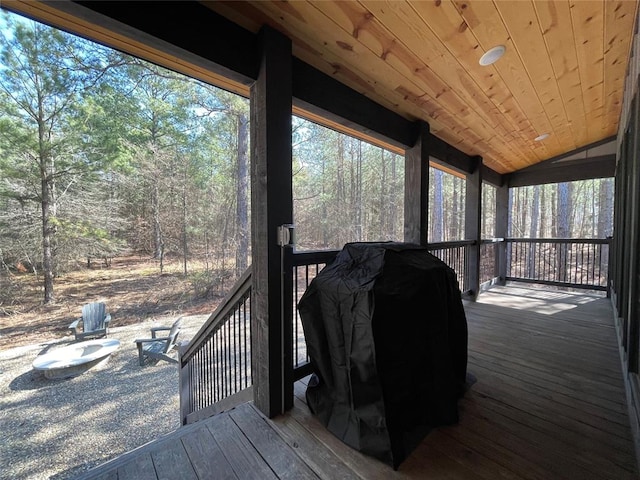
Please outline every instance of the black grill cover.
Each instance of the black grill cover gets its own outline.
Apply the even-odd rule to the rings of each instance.
[[[306,392],[308,404],[315,416],[336,436],[355,449],[380,459],[396,468],[420,442],[432,427],[458,422],[457,400],[464,392],[467,358],[467,324],[455,272],[424,248],[415,244],[385,243],[347,243],[333,263],[324,268],[311,283],[298,305],[310,358],[317,374],[311,380]]]

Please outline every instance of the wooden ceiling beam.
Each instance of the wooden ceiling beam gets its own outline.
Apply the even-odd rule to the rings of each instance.
[[[214,63],[216,67],[216,72],[243,83],[253,82],[257,77],[259,64],[256,35],[235,24],[198,2],[192,1],[167,1],[159,2],[137,1],[91,1],[77,0],[72,2],[54,2],[56,8],[70,11],[74,15],[84,12],[93,11],[103,16],[97,23],[104,26],[104,17],[113,20],[107,26],[135,39],[139,38],[141,32],[163,42],[159,47],[173,50],[177,47],[182,50],[174,53],[180,54],[184,51]],[[80,5],[83,9],[73,8],[72,4]],[[224,39],[224,45],[219,44],[219,39]]]
[[[504,175],[507,184],[510,188],[524,186],[537,185],[603,178],[609,178],[615,176],[616,162],[616,154],[607,154],[599,156],[580,159],[570,160],[560,163],[556,163],[544,162],[545,165],[531,170],[525,169]]]
[[[169,49],[177,58],[185,54],[205,60],[207,68],[247,86],[256,79],[258,68],[256,35],[222,16],[199,2],[191,1],[171,1],[157,2],[135,1],[131,2],[74,0],[53,2],[53,6],[62,11],[145,43],[151,43],[156,49]],[[293,58],[293,88],[295,113],[303,116],[309,111],[311,119],[325,117],[333,128],[342,126],[351,134],[359,134],[364,140],[373,140],[378,144],[389,144],[395,152],[411,147],[418,135],[414,123],[339,82],[299,59]],[[212,48],[212,42],[225,42],[221,47]]]
[[[470,174],[474,173],[475,163],[474,157],[470,156],[437,137],[431,135],[429,151],[431,156],[444,163],[466,174]]]
[[[190,1],[171,2],[154,2],[136,1],[132,2],[75,0],[51,2],[48,5],[58,10],[151,46],[159,50],[167,50],[177,57],[189,55],[189,60],[240,83],[248,85],[256,79],[258,68],[256,35],[234,23],[198,2]],[[294,104],[296,112],[304,116],[307,111],[312,119],[325,118],[333,128],[344,127],[345,131],[380,144],[388,144],[395,153],[410,147],[415,143],[418,130],[416,124],[345,85],[299,59],[294,58],[292,67]],[[434,157],[454,168],[470,174],[470,157],[441,139],[433,136]],[[6,2],[9,8],[24,13],[24,2]],[[224,48],[211,48],[212,42],[224,38]],[[104,38],[90,38],[106,43]],[[88,39],[90,32],[83,32]],[[209,32],[215,32],[213,39]],[[163,66],[170,68],[165,62]]]
[[[530,171],[539,168],[547,168],[550,164],[574,155],[589,151],[607,144],[611,143],[611,151],[605,153],[614,153],[616,148],[616,140],[617,136],[613,135],[596,142],[591,143],[556,156],[549,158],[544,161],[526,168],[523,170]]]
[[[502,187],[505,183],[505,174],[500,174],[485,165],[481,165],[482,173],[482,178],[483,182],[490,184],[496,187]]]
[[[304,110],[326,118],[331,121],[342,125],[353,131],[358,131],[369,137],[373,137],[403,149],[412,147],[416,140],[418,131],[416,123],[402,117],[311,66],[301,60],[293,58],[293,88],[294,104]]]

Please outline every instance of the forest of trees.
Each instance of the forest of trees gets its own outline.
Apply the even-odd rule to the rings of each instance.
[[[193,259],[204,265],[206,275],[239,275],[250,263],[249,100],[143,61],[6,12],[0,19],[0,235],[0,276],[21,268],[43,277],[44,303],[55,301],[55,277],[93,261],[97,261],[132,252],[156,258],[161,272],[165,258],[181,259],[185,276],[191,274]],[[292,117],[294,217],[298,250],[340,248],[348,241],[403,240],[404,157],[297,117]],[[602,236],[611,234],[613,182],[607,180],[512,189],[512,236]],[[430,242],[464,239],[465,179],[430,168]],[[493,237],[495,191],[492,186],[484,189],[483,236]]]
[[[293,173],[294,213],[298,249],[339,249],[347,242],[358,241],[402,241],[404,226],[404,157],[299,118],[293,118]]]
[[[126,253],[137,253],[157,258],[161,272],[164,258],[181,258],[185,274],[190,274],[190,262],[197,259],[211,275],[237,276],[250,264],[249,106],[247,99],[7,12],[3,13],[0,52],[0,211],[0,264],[5,273],[21,269],[43,277],[44,303],[55,301],[54,279],[66,271]],[[349,240],[402,240],[404,166],[402,157],[293,116],[295,215],[299,248],[338,248]]]
[[[512,188],[509,192],[510,215],[507,236],[519,238],[605,238],[612,235],[613,221],[614,178],[579,181]],[[429,242],[439,242],[465,239],[464,225],[465,209],[465,179],[431,167],[430,171],[429,230]],[[495,216],[496,188],[488,184],[483,184],[482,201],[481,236],[486,239],[495,237]]]
[[[511,237],[536,238],[605,238],[613,234],[614,178],[609,178],[514,188],[510,190],[510,200],[511,210],[509,230]]]
[[[428,242],[438,242],[460,240],[465,238],[465,206],[466,184],[465,179],[440,170],[431,166],[429,170],[429,227]]]
[[[249,253],[248,130],[248,100],[224,91],[21,17],[4,13],[2,19],[0,86],[0,231],[0,260],[6,270],[19,266],[43,277],[45,303],[54,300],[54,277],[92,259],[110,258],[126,251],[145,253],[160,260],[160,269],[165,255],[180,255],[187,274],[189,258],[194,254],[213,268],[246,267]]]

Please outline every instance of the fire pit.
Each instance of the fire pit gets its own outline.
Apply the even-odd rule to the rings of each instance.
[[[33,361],[32,365],[35,370],[43,372],[45,378],[56,379],[67,378],[77,376],[96,366],[106,363],[109,357],[120,345],[119,339],[98,339],[75,343],[55,350],[51,352],[38,357]]]

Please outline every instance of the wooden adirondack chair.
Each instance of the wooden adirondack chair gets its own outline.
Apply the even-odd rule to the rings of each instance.
[[[70,324],[68,328],[73,331],[76,340],[83,340],[92,337],[96,337],[107,336],[108,332],[108,326],[112,316],[106,312],[106,307],[105,303],[99,302],[95,302],[84,305],[82,309],[82,316]]]
[[[165,360],[169,362],[178,363],[177,359],[174,358],[169,355],[176,346],[176,342],[182,325],[182,316],[175,321],[171,327],[155,327],[151,328],[151,334],[152,338],[142,339],[136,339],[135,342],[137,346],[140,366],[143,366],[146,359],[159,360]],[[170,331],[166,337],[156,337],[158,331]]]

